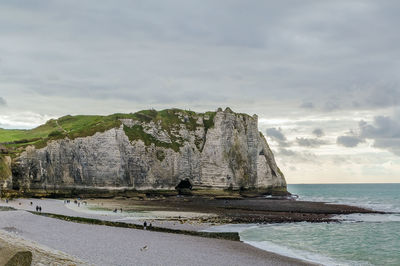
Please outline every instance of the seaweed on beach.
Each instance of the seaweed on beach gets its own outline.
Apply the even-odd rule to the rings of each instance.
[[[11,207],[4,206],[0,206],[0,211],[12,211],[17,210]]]

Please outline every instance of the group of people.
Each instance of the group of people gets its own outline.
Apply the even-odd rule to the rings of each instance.
[[[146,230],[147,228],[147,223],[145,220],[143,224],[143,229]],[[152,223],[150,223],[148,227],[151,228],[152,228]]]
[[[74,200],[74,204],[78,205],[79,208],[81,204],[81,202],[77,200]],[[68,204],[72,201],[69,200],[64,200],[64,204]],[[87,205],[87,202],[85,201],[83,201],[82,204]]]
[[[36,212],[42,212],[42,207],[37,205],[36,208]]]
[[[116,207],[113,212],[116,213],[118,212],[118,209]],[[121,207],[120,210],[121,214],[123,211]]]

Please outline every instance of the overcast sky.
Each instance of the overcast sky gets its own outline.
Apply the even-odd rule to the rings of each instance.
[[[392,182],[400,182],[400,33],[400,2],[395,0],[293,1],[211,1],[206,0],[192,1],[89,1],[26,0],[12,1],[0,0],[0,128],[32,128],[51,118],[69,114],[108,114],[118,112],[130,112],[152,108],[160,109],[174,107],[203,111],[229,106],[235,111],[259,115],[259,129],[265,134],[289,183]]]

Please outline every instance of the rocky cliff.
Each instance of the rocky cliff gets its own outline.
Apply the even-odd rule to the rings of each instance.
[[[272,153],[262,133],[258,131],[258,119],[256,115],[237,114],[228,109],[214,112],[198,113],[176,109],[163,110],[158,112],[153,110],[142,111],[134,114],[116,114],[86,125],[81,125],[76,131],[75,118],[70,116],[50,121],[45,125],[53,125],[56,130],[49,133],[47,137],[35,141],[34,145],[28,144],[16,155],[11,165],[12,177],[6,185],[21,190],[47,189],[104,188],[127,188],[139,190],[173,190],[183,180],[188,180],[194,189],[253,189],[257,190],[270,189],[286,189],[286,183],[283,175],[276,164]]]

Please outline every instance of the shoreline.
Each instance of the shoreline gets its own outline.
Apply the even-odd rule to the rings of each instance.
[[[214,224],[269,223],[308,222],[336,222],[334,216],[339,215],[357,213],[363,213],[382,214],[385,212],[371,210],[355,206],[340,204],[334,204],[322,202],[301,201],[284,199],[269,199],[261,198],[239,199],[221,199],[198,197],[177,197],[142,199],[126,198],[102,199],[85,199],[84,201],[93,209],[97,208],[107,211],[123,208],[124,212],[133,212],[154,213],[162,211],[167,213],[182,213],[183,218],[178,214],[174,217],[169,217],[169,220],[175,220],[178,222],[188,222],[192,221],[209,224]],[[187,215],[189,213],[198,213],[200,217],[191,217]],[[78,209],[72,203],[72,208]]]
[[[131,206],[133,211],[144,212],[151,215],[154,210],[174,210],[180,219],[154,220],[154,230],[140,230],[141,232],[172,235],[200,239],[200,241],[211,241],[208,245],[216,245],[216,241],[226,241],[239,244],[243,248],[250,245],[244,242],[197,237],[193,235],[210,237],[211,234],[204,232],[204,228],[216,225],[223,225],[226,219],[215,219],[215,216],[203,217],[201,221],[198,217],[179,217],[184,213],[196,210],[204,214],[212,214],[224,217],[232,212],[245,217],[244,221],[249,221],[248,212],[257,213],[257,217],[274,221],[278,215],[282,218],[277,222],[297,222],[296,217],[304,218],[300,221],[310,220],[311,216],[311,222],[327,222],[336,221],[330,218],[335,214],[358,213],[380,213],[369,210],[345,205],[334,205],[322,203],[285,200],[250,199],[240,200],[216,200],[179,197],[179,198],[143,200],[121,199],[86,199],[79,202],[86,201],[91,207],[101,206],[102,210],[98,212],[83,208],[74,203],[64,204],[62,200],[50,199],[17,199],[1,205],[13,206],[39,215],[34,216],[47,219],[59,218],[61,222],[75,224],[70,226],[75,227],[88,226],[105,227],[104,231],[112,231],[116,229],[130,230],[134,232],[143,228],[142,219],[129,220],[130,210],[127,206]],[[288,264],[295,265],[311,265],[310,261],[305,262],[295,257],[289,257],[285,254],[279,254],[252,246],[260,252],[266,252],[267,256],[279,256],[295,259]],[[233,240],[237,240],[239,234],[215,234],[211,237],[226,238]],[[44,206],[44,212],[49,212],[50,214],[32,212],[36,203]],[[117,205],[124,208],[123,213],[115,213],[111,210]],[[66,222],[70,220],[77,222],[84,222],[85,224]],[[280,262],[282,257],[273,257]],[[114,226],[116,225],[129,228],[119,228]],[[287,265],[277,262],[276,265]],[[100,224],[108,224],[108,228]],[[197,209],[200,203],[202,208]],[[30,200],[34,203],[30,206]],[[317,213],[310,215],[313,211]],[[163,205],[159,206],[161,201]],[[52,218],[43,216],[52,216]]]
[[[12,224],[17,230],[21,228],[18,236],[51,248],[64,252],[82,260],[99,265],[126,265],[133,262],[138,265],[185,265],[189,264],[196,265],[214,264],[223,265],[242,265],[251,263],[253,265],[308,265],[312,263],[284,256],[254,247],[243,242],[199,237],[125,228],[107,227],[99,225],[74,223],[32,214],[26,211],[17,210],[15,211],[2,211],[0,222],[1,227]],[[96,257],[99,249],[109,255],[111,249],[118,254],[113,254],[114,258],[108,256]],[[113,259],[117,259],[121,264],[116,263]],[[94,244],[98,249],[93,249]],[[160,252],[163,256],[157,256]],[[126,251],[127,245],[129,251]]]

